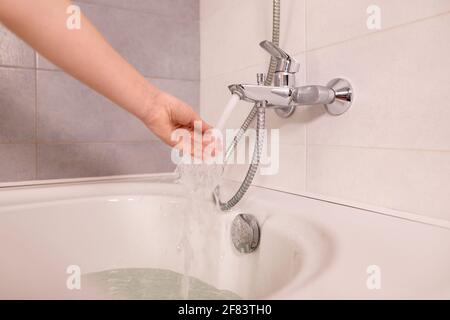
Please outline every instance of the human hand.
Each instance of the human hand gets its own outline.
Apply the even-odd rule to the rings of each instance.
[[[200,142],[202,150],[212,142],[210,137],[205,139],[205,133],[212,128],[212,127],[200,118],[200,117],[190,106],[176,98],[162,91],[158,91],[149,102],[146,107],[147,111],[143,119],[143,121],[148,128],[165,143],[172,147],[178,147],[178,143],[181,141],[172,140],[172,133],[178,129],[183,129],[187,130],[191,137],[191,154],[194,155],[194,151]],[[202,141],[194,141],[194,131],[196,122],[201,122],[201,132],[196,133],[202,137]]]

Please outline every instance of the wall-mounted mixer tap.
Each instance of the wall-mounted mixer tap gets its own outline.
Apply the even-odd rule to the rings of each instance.
[[[263,76],[258,73],[257,80],[257,84],[235,84],[228,86],[231,92],[238,95],[241,99],[252,103],[265,102],[266,107],[287,110],[285,113],[278,115],[290,115],[295,107],[309,105],[324,105],[327,111],[333,115],[340,115],[347,111],[351,106],[353,98],[353,91],[351,85],[347,80],[338,78],[331,81],[325,86],[321,86],[317,85],[296,87],[295,84],[296,73],[300,70],[300,64],[287,53],[277,46],[268,41],[264,41],[259,44],[276,59],[277,63],[274,75],[274,86],[263,86]]]
[[[265,137],[264,133],[266,108],[273,108],[279,116],[286,118],[292,114],[296,107],[306,105],[324,105],[327,111],[333,115],[341,115],[350,108],[353,98],[353,91],[349,82],[340,78],[330,81],[327,86],[296,86],[296,75],[300,69],[300,64],[290,55],[269,41],[263,41],[259,45],[272,55],[271,63],[274,59],[277,64],[272,63],[268,74],[273,77],[273,85],[266,85],[263,73],[257,75],[257,84],[234,84],[229,86],[230,91],[241,99],[253,103],[254,106],[227,150],[225,160],[229,158],[251,123],[256,117],[256,141],[252,161],[243,182],[236,193],[227,201],[222,201],[220,197],[220,186],[215,187],[213,198],[223,211],[230,210],[242,199],[250,186],[257,171],[262,154],[262,148]]]

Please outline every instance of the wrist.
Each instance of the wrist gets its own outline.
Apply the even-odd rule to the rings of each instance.
[[[143,113],[138,116],[141,121],[147,126],[151,126],[153,122],[154,123],[157,112],[158,107],[160,98],[162,91],[154,87],[153,87],[148,90],[145,100],[144,98],[143,109]]]

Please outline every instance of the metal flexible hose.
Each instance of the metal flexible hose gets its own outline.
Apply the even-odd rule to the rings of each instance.
[[[281,0],[273,0],[273,15],[272,38],[272,42],[277,46],[279,46],[280,34],[281,9]],[[275,58],[271,57],[269,68],[266,79],[265,80],[265,85],[269,87],[272,83],[274,74],[276,69],[276,65],[277,63]]]
[[[221,202],[218,197],[220,208],[224,211],[229,210],[239,203],[248,190],[255,176],[259,166],[261,159],[262,151],[264,143],[265,137],[265,106],[260,105],[254,107],[256,110],[257,125],[256,130],[256,137],[255,148],[253,154],[252,161],[248,170],[245,178],[239,189],[231,199],[225,203]]]
[[[225,162],[233,152],[255,117],[257,117],[256,130],[256,142],[251,164],[245,178],[240,187],[233,197],[228,201],[224,203],[220,201],[219,187],[216,188],[215,193],[215,197],[223,211],[229,210],[239,203],[250,187],[259,166],[261,160],[262,150],[265,138],[265,106],[255,104],[239,130],[232,143],[227,150],[225,157]],[[273,0],[273,17],[272,38],[272,42],[278,46],[280,34],[281,0]],[[272,83],[276,65],[276,61],[272,56],[269,68],[264,84],[269,87]]]

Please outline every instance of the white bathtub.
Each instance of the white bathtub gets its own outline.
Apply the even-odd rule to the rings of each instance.
[[[195,252],[190,274],[221,289],[231,290],[244,298],[307,299],[339,299],[450,298],[450,230],[339,205],[259,188],[253,188],[234,213],[218,214],[211,211],[200,217],[193,214],[191,240]],[[100,298],[86,295],[82,290],[69,290],[66,285],[68,265],[78,265],[83,273],[120,268],[160,268],[184,272],[184,254],[179,248],[183,227],[183,210],[186,206],[186,196],[181,187],[173,183],[173,175],[112,178],[100,180],[86,179],[27,186],[0,188],[0,299],[35,298]],[[234,216],[241,212],[254,214],[261,224],[261,243],[257,251],[251,254],[241,254],[235,250],[230,240],[229,225]],[[369,290],[367,286],[367,268],[373,265],[379,266],[381,288]]]

